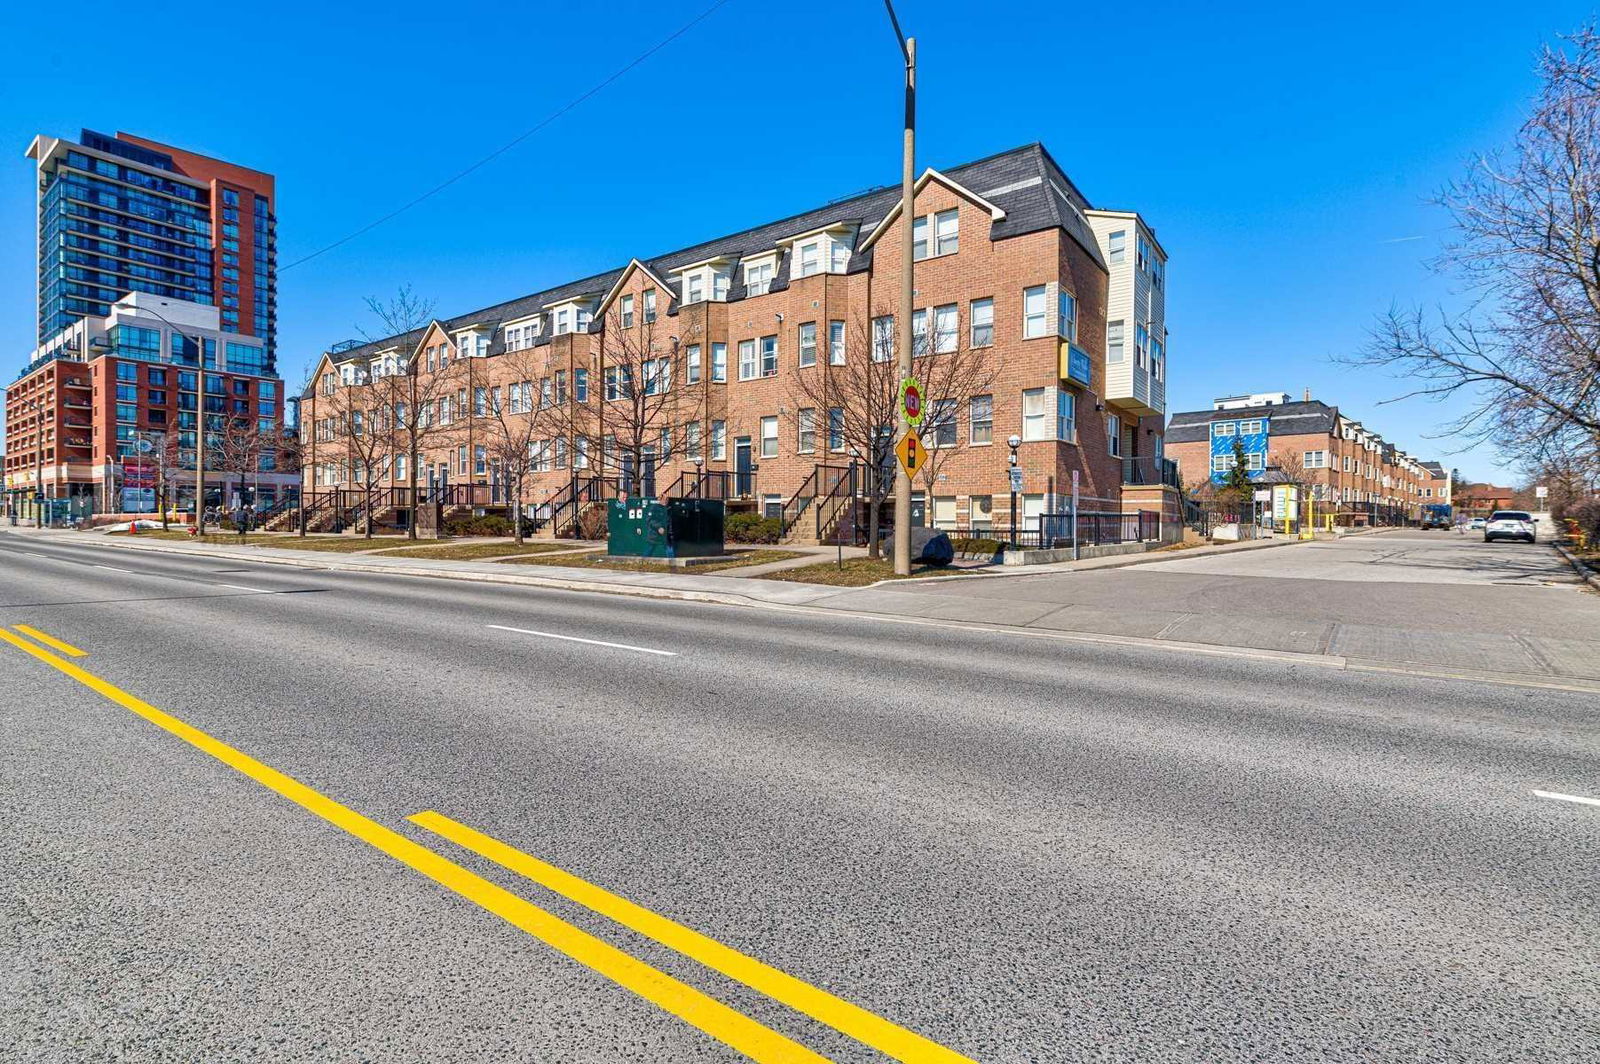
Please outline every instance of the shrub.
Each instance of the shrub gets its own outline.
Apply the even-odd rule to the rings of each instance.
[[[1600,499],[1586,499],[1566,506],[1563,510],[1562,517],[1575,522],[1585,539],[1586,547],[1592,549],[1600,545]]]
[[[727,516],[725,520],[724,535],[728,542],[748,544],[776,544],[782,536],[782,523],[778,518],[766,517],[754,512],[738,512]]]
[[[952,546],[957,554],[973,554],[992,555],[999,552],[1003,549],[1003,544],[997,540],[990,538],[952,538]]]
[[[512,527],[509,519],[499,515],[488,515],[476,516],[468,514],[450,516],[446,522],[446,533],[450,536],[506,536],[511,534]]]
[[[605,504],[590,505],[580,513],[578,521],[578,538],[589,540],[600,540],[608,537],[608,509]]]

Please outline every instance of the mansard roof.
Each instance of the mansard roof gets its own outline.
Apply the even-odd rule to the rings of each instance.
[[[548,305],[582,296],[599,300],[614,289],[628,267],[637,263],[658,278],[667,278],[683,266],[715,258],[739,260],[759,254],[780,253],[772,291],[786,287],[789,250],[778,245],[793,235],[842,223],[856,226],[850,272],[869,269],[872,251],[862,247],[868,235],[899,206],[900,189],[897,184],[873,189],[791,216],[577,280],[439,321],[450,333],[473,325],[490,326],[539,314]],[[993,239],[1004,239],[1053,228],[1063,228],[1102,268],[1105,264],[1084,213],[1091,205],[1040,143],[1035,142],[938,172],[938,176],[980,198],[991,210]],[[393,338],[360,344],[332,354],[336,363],[365,358],[403,338]],[[730,301],[745,297],[742,275],[736,270],[729,296]],[[488,352],[492,356],[504,350],[498,330]],[[675,303],[680,296],[675,284],[662,283]],[[538,342],[547,343],[552,333],[547,321]]]

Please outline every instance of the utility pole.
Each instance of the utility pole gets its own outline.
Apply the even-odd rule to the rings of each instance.
[[[915,105],[916,77],[916,41],[903,34],[890,0],[885,0],[886,9],[900,44],[905,64],[903,158],[901,219],[902,229],[901,265],[902,271],[900,305],[897,325],[898,355],[896,391],[898,396],[899,383],[913,374],[913,331],[912,326],[914,295],[913,273]],[[894,572],[898,575],[909,575],[911,571],[911,499],[912,487],[910,475],[902,467],[896,472],[895,493],[895,527]],[[903,438],[912,430],[903,403],[898,403],[898,436]]]

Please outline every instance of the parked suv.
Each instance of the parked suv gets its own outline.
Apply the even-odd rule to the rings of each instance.
[[[1531,544],[1536,540],[1536,527],[1532,514],[1522,511],[1495,511],[1490,517],[1484,527],[1484,541],[1489,542],[1498,539],[1521,539]]]

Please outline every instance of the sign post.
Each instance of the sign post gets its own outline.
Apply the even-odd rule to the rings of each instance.
[[[1072,526],[1073,561],[1080,560],[1078,525],[1079,493],[1079,469],[1072,470],[1071,489],[1070,519]]]

